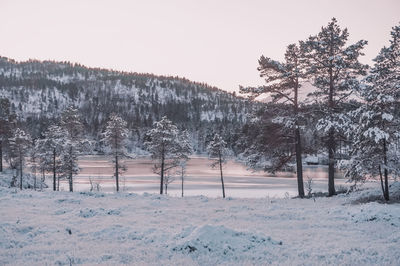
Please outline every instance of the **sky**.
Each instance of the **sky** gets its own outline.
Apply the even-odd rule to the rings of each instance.
[[[282,60],[287,45],[304,39],[319,32],[322,26],[326,26],[332,17],[336,17],[340,25],[349,29],[349,44],[362,39],[368,40],[369,44],[361,61],[370,64],[381,48],[389,43],[391,27],[400,24],[400,0],[394,0],[214,0],[107,0],[0,0],[0,55],[21,61],[29,59],[71,61],[94,67],[101,67],[134,72],[185,77],[194,81],[204,82],[228,91],[238,90],[239,85],[250,86],[262,85],[263,81],[257,72],[258,58],[262,55],[278,60]]]

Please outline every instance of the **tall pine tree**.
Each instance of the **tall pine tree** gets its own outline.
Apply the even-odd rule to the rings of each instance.
[[[304,197],[303,172],[302,167],[302,156],[301,135],[299,123],[299,92],[304,75],[301,66],[301,49],[295,44],[290,44],[287,48],[285,55],[285,62],[282,63],[263,56],[259,60],[259,65],[258,69],[261,77],[265,78],[266,85],[261,87],[241,87],[239,92],[250,95],[252,99],[264,94],[271,97],[274,102],[283,102],[290,105],[291,111],[286,117],[281,117],[280,121],[285,121],[285,123],[293,132],[294,153],[290,153],[296,155],[298,193],[301,198]],[[288,159],[285,155],[285,162],[289,161],[291,156]],[[283,166],[286,164],[281,164],[279,165]]]
[[[319,109],[323,114],[323,118],[319,121],[318,128],[327,135],[328,165],[329,165],[328,176],[328,192],[330,196],[336,194],[334,182],[336,139],[339,127],[337,116],[342,110],[342,105],[359,85],[358,79],[366,73],[367,66],[359,63],[359,57],[363,55],[362,50],[368,41],[361,40],[351,46],[346,46],[349,34],[346,28],[342,30],[338,24],[336,19],[332,18],[331,22],[326,27],[322,27],[320,32],[316,35],[309,37],[307,41],[301,43],[301,48],[304,52],[303,62],[307,65],[307,73],[316,89],[311,95],[315,97],[316,101],[319,105]]]

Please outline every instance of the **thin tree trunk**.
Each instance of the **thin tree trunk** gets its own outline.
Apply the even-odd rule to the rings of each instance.
[[[36,161],[34,161],[34,189],[36,192],[37,182],[36,169],[37,165],[36,167]]]
[[[297,174],[298,191],[300,198],[303,198],[305,194],[304,193],[303,175],[302,162],[302,156],[301,158],[302,152],[301,142],[300,129],[298,128],[296,128],[295,133],[295,142],[296,142],[295,146],[296,154]]]
[[[42,179],[40,185],[41,192],[43,189],[43,183],[45,180],[45,171],[46,170],[42,169]]]
[[[115,166],[116,172],[115,170],[116,182],[116,191],[119,192],[119,170],[118,159],[118,155],[116,152],[115,157],[115,162],[116,162]]]
[[[328,192],[329,196],[332,196],[336,194],[334,180],[334,166],[335,162],[334,155],[335,146],[334,141],[334,131],[332,127],[329,131],[328,148]]]
[[[388,178],[387,161],[387,154],[386,139],[383,140],[384,154],[384,163],[385,167],[384,172],[384,185],[385,183],[384,197],[386,201],[389,201],[389,193]]]
[[[181,197],[185,196],[184,195],[184,175],[183,170],[182,168],[181,178],[181,182],[182,180],[181,185]]]
[[[165,161],[164,156],[164,152],[163,152],[161,160],[161,168],[160,183],[160,194],[163,194],[164,173],[164,166],[165,168],[164,162],[165,164],[164,159]]]
[[[60,187],[60,175],[57,175],[57,191],[59,191]]]
[[[381,169],[381,165],[379,165],[378,169],[379,167],[379,170],[381,187],[383,195],[385,196],[385,190],[384,186],[383,177]]]
[[[20,176],[20,190],[24,189],[23,188],[22,182],[23,178],[23,173],[22,166],[23,168],[22,161],[22,155],[20,150],[19,152],[19,166],[20,170],[19,168]]]
[[[335,148],[334,129],[331,127],[329,131],[328,142],[328,161],[329,159],[328,166],[328,192],[329,196],[332,196],[336,194],[334,182],[334,165],[335,161],[334,154]],[[329,76],[329,99],[328,103],[329,109],[330,114],[332,114],[334,106],[334,101],[333,97],[334,93],[334,85],[333,68],[333,64],[332,59],[330,59]],[[330,54],[331,58],[332,57],[334,56],[333,43],[333,33],[331,33]]]
[[[165,183],[165,193],[167,196],[168,185],[169,184]]]
[[[3,142],[4,141],[0,140],[0,172],[4,171],[3,170]]]
[[[71,146],[69,151],[70,155],[70,159],[69,172],[69,191],[72,192],[73,192],[73,172],[72,174],[73,170],[72,159],[71,160],[72,156],[72,146]]]
[[[224,182],[223,178],[222,163],[221,153],[219,150],[219,162],[220,170],[221,182],[222,186],[223,198],[225,198],[225,193]]]
[[[303,179],[302,158],[302,150],[301,141],[300,130],[298,126],[298,89],[299,85],[298,78],[297,76],[294,89],[294,111],[296,118],[295,140],[296,163],[298,191],[300,198],[304,198],[304,189]],[[296,62],[296,67],[297,65],[297,60]]]
[[[53,151],[53,191],[56,191],[56,153],[54,148]]]

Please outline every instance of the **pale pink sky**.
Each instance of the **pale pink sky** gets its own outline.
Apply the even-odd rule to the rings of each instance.
[[[140,1],[108,0],[0,0],[0,55],[20,60],[32,58],[44,60],[49,59],[77,62],[90,66],[137,72],[145,72],[163,75],[177,75],[196,81],[205,82],[229,91],[237,90],[238,85],[258,85],[263,84],[257,73],[257,60],[262,54],[281,61],[287,45],[317,33],[334,15],[341,25],[349,29],[351,43],[362,38],[370,41],[363,62],[368,63],[376,56],[382,46],[388,44],[390,28],[400,22],[400,0],[275,0],[271,1],[243,0],[146,0]]]

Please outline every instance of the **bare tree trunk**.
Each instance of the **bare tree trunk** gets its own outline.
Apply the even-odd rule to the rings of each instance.
[[[57,191],[59,191],[60,187],[60,175],[57,175]]]
[[[0,172],[4,171],[3,170],[3,142],[4,141],[0,140]]]
[[[162,154],[161,163],[161,167],[160,182],[160,194],[163,194],[164,172],[165,163],[164,152]]]
[[[334,131],[332,127],[329,131],[328,142],[328,196],[332,196],[336,194],[334,180],[334,166],[335,162],[334,153],[335,148],[334,137]]]
[[[385,191],[383,179],[381,167],[381,166],[380,164],[378,168],[379,168],[380,179],[381,187],[383,195],[385,195]]]
[[[116,191],[119,192],[119,170],[118,159],[118,155],[116,152],[115,157],[115,167],[116,171],[115,169],[116,185]]]
[[[45,171],[46,170],[42,169],[42,179],[40,185],[41,192],[43,189],[43,183],[45,180]]]
[[[70,160],[69,171],[69,191],[72,192],[73,192],[73,169],[72,160]],[[70,155],[70,158],[72,158],[72,146],[71,146],[69,151]]]
[[[332,196],[336,194],[334,182],[334,167],[335,161],[334,154],[335,148],[334,129],[331,127],[329,131],[328,142],[328,161],[329,159],[328,166],[328,196]],[[330,59],[329,78],[329,99],[328,104],[329,108],[329,112],[333,113],[334,103],[334,97],[333,99],[334,91],[334,87],[333,66],[334,68],[332,61],[334,59]],[[334,56],[333,43],[334,42],[333,37],[333,33],[331,33],[330,54],[331,58],[332,57]]]
[[[301,143],[300,130],[298,126],[298,89],[299,85],[298,78],[296,78],[296,84],[294,90],[294,113],[296,117],[295,141],[296,162],[297,178],[297,180],[299,197],[302,198],[304,197],[304,188],[303,179],[302,158],[302,148]],[[297,66],[297,62],[296,60],[296,64]]]
[[[183,169],[182,167],[181,178],[181,182],[182,180],[181,185],[181,197],[185,196],[184,195],[184,174]]]
[[[34,168],[34,190],[36,191],[37,184],[36,169],[36,163],[34,160],[34,165],[35,163]]]
[[[19,172],[20,176],[20,190],[24,189],[23,188],[22,182],[23,180],[23,172],[22,157],[21,150],[19,153],[19,170],[20,174]]]
[[[54,148],[53,151],[53,191],[56,191],[56,152]]]
[[[297,175],[298,191],[300,198],[303,198],[305,194],[304,193],[303,175],[302,162],[302,156],[301,158],[302,153],[301,140],[300,136],[300,132],[299,128],[296,128],[295,133],[295,143],[296,157],[297,171]]]
[[[221,182],[222,186],[223,198],[225,198],[225,190],[223,177],[222,164],[221,152],[219,150],[219,162],[220,170]]]
[[[168,185],[169,184],[165,183],[165,193],[167,196]]]
[[[385,183],[384,197],[386,201],[389,201],[389,193],[388,178],[387,161],[387,154],[386,139],[383,140],[384,154],[384,163],[385,167],[384,172],[384,185]]]

